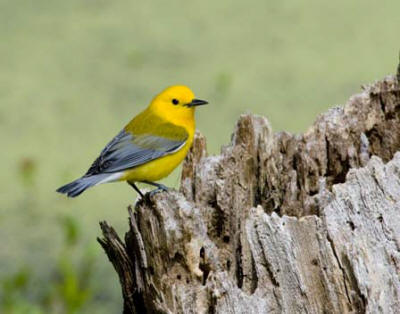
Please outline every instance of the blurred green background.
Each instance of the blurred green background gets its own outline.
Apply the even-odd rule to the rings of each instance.
[[[204,0],[200,2],[178,1],[38,0],[34,1],[0,0],[0,134],[2,151],[0,157],[0,313],[120,313],[122,303],[117,276],[95,240],[100,233],[98,225],[99,220],[108,220],[122,235],[127,229],[127,205],[137,197],[129,186],[121,183],[99,186],[72,200],[55,193],[55,189],[83,174],[106,143],[164,87],[174,84],[185,84],[191,87],[199,98],[207,99],[212,104],[197,111],[197,127],[207,136],[210,153],[218,153],[220,145],[228,143],[235,122],[241,113],[250,112],[267,116],[275,130],[304,131],[320,113],[337,104],[342,104],[364,84],[394,72],[398,59],[400,19],[400,1],[343,0],[335,1],[216,1]],[[178,188],[179,170],[163,182]]]

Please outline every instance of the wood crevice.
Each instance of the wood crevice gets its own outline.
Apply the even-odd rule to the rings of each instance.
[[[353,96],[343,108],[334,108],[319,116],[315,123],[303,134],[293,135],[286,132],[273,133],[267,120],[263,117],[247,114],[240,117],[229,145],[223,148],[220,155],[208,157],[205,137],[197,133],[191,150],[183,166],[180,192],[172,191],[145,197],[129,210],[129,228],[124,243],[107,223],[101,222],[103,238],[99,240],[119,276],[124,300],[124,313],[366,313],[387,312],[400,307],[400,221],[400,152],[400,98],[400,89],[396,77],[388,77],[365,88],[362,93]]]

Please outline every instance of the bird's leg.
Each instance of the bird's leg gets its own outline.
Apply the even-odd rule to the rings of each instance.
[[[144,183],[155,186],[156,187],[158,188],[150,192],[150,195],[153,195],[158,192],[163,191],[168,191],[169,189],[169,188],[162,184],[154,182],[148,181],[141,181]]]
[[[140,190],[135,184],[135,183],[128,181],[126,182],[142,197],[140,198],[144,198],[144,196]]]

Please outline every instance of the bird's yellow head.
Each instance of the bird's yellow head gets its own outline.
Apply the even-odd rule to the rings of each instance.
[[[178,85],[169,87],[164,90],[153,99],[150,105],[150,109],[154,110],[158,114],[164,117],[173,117],[176,119],[193,119],[194,114],[196,106],[204,105],[208,103],[207,101],[196,99],[194,94],[188,87],[181,85]]]

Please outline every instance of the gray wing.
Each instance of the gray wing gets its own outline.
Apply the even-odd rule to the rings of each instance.
[[[102,150],[99,156],[90,167],[85,176],[93,175],[101,173],[112,173],[121,171],[135,167],[150,161],[175,152],[185,145],[187,137],[181,140],[175,140],[153,135],[144,135],[136,136],[123,130]]]

